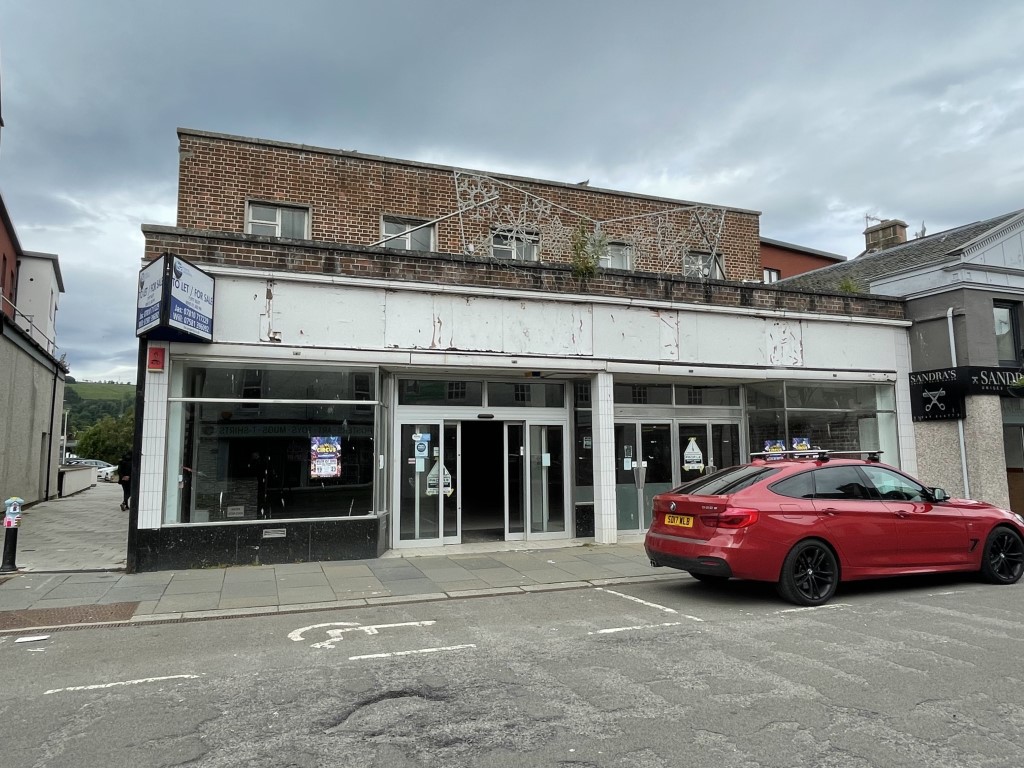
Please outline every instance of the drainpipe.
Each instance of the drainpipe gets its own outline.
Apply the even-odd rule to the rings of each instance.
[[[971,498],[969,483],[963,417],[958,420],[959,443],[962,473],[965,498]],[[953,308],[949,307],[946,313],[952,366],[957,368],[957,360],[953,322]]]
[[[50,415],[47,450],[45,487],[43,500],[47,502],[50,498],[51,475],[52,467],[52,452],[54,421],[55,421],[54,415],[56,400],[56,383],[58,379],[59,371],[59,363],[54,362],[54,371],[51,392]]]

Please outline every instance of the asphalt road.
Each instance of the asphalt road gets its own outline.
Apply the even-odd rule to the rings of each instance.
[[[0,637],[0,763],[4,768],[108,766],[368,766],[374,768],[528,766],[655,768],[686,766],[986,767],[1024,764],[1024,694],[1020,661],[1024,648],[1024,587],[991,587],[963,578],[903,580],[842,589],[832,605],[801,610],[778,601],[769,587],[737,584],[711,589],[685,578],[669,582],[286,615],[55,632],[46,640],[19,643]]]

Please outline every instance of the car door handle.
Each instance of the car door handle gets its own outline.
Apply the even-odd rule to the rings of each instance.
[[[822,509],[822,511],[831,516],[833,516],[839,512],[838,508],[833,508],[827,507]]]

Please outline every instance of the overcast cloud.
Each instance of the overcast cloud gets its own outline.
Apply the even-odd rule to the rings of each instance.
[[[58,253],[66,288],[58,315],[58,343],[78,380],[135,380],[134,288],[143,248],[141,223],[175,224],[178,126],[545,178],[760,210],[762,235],[852,257],[862,250],[865,215],[900,218],[930,233],[1024,207],[1024,5],[1018,2],[765,0],[721,2],[564,0],[375,0],[371,2],[230,0],[0,0],[3,132],[0,141],[0,185],[24,249]]]

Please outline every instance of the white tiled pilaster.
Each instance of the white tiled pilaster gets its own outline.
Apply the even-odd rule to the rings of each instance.
[[[613,376],[609,373],[597,373],[591,381],[592,429],[594,450],[593,454],[594,466],[593,470],[595,522],[595,539],[596,543],[611,544],[617,542],[617,517],[615,487],[615,447],[613,393]]]
[[[159,372],[147,371],[146,376],[141,455],[139,473],[139,528],[155,529],[160,527],[162,508],[165,458],[164,454],[170,355],[168,350],[165,354],[164,370]],[[164,342],[149,341],[149,349],[169,346]]]

